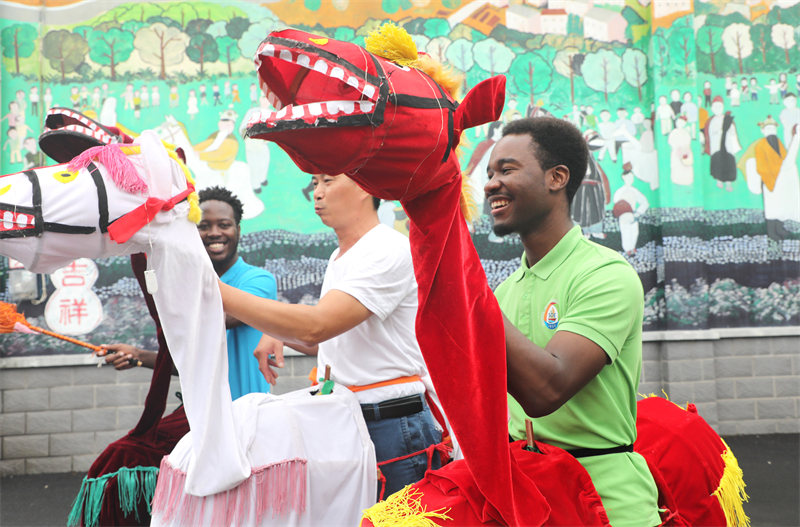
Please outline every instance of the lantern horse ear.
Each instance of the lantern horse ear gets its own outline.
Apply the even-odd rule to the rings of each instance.
[[[463,131],[469,128],[498,120],[501,116],[505,98],[505,90],[506,80],[505,76],[499,75],[485,80],[479,83],[468,92],[457,108],[455,114],[455,129],[458,136]]]

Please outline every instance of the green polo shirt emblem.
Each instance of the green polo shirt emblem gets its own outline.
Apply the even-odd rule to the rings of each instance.
[[[556,301],[551,301],[546,308],[544,313],[543,320],[544,324],[548,329],[553,330],[557,328],[559,321],[559,316]]]

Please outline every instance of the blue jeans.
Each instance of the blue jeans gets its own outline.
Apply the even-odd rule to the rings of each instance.
[[[403,456],[426,448],[441,441],[441,432],[435,428],[433,417],[427,404],[423,403],[423,411],[408,416],[370,421],[365,421],[376,452],[376,458],[378,462]],[[426,452],[407,459],[386,464],[379,467],[386,479],[385,498],[407,485],[422,480],[428,467],[428,458]],[[441,464],[438,453],[434,453],[430,469],[440,468]],[[381,490],[379,483],[378,495]]]

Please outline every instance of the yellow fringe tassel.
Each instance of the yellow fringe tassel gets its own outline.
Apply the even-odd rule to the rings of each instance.
[[[725,447],[725,451],[721,455],[725,465],[723,474],[719,486],[713,493],[717,498],[724,512],[728,527],[746,527],[750,526],[750,520],[744,511],[743,505],[749,498],[745,490],[746,485],[743,479],[743,472],[739,466],[736,458],[725,442],[721,439]]]
[[[467,222],[471,224],[477,218],[481,212],[477,210],[478,207],[473,195],[472,190],[473,186],[469,178],[462,175],[462,187],[460,199],[460,206]]]
[[[390,22],[380,26],[378,29],[369,33],[365,40],[365,47],[369,52],[403,66],[413,66],[418,59],[418,54],[416,46],[411,37],[406,30]]]
[[[421,502],[422,492],[417,489],[413,489],[408,485],[385,500],[378,503],[364,511],[363,517],[371,522],[376,527],[436,527],[440,525],[432,519],[451,520],[446,514],[450,509],[443,508],[436,511],[427,512]]]
[[[199,224],[202,218],[202,212],[199,206],[199,198],[196,192],[191,192],[187,197],[187,201],[190,207],[187,217],[192,223]],[[190,171],[179,157],[175,151],[175,146],[162,140],[162,143],[165,147],[170,158],[179,165],[188,183],[194,185],[194,179]],[[141,154],[141,145],[120,146],[120,150],[127,155],[136,155]]]
[[[191,192],[187,197],[187,201],[190,207],[189,212],[187,216],[188,220],[196,224],[199,224],[202,218],[202,211],[199,206],[199,197],[197,192]],[[190,171],[183,162],[174,150],[174,146],[173,149],[169,149],[167,151],[171,159],[178,163],[181,168],[188,183],[194,185],[194,179]],[[170,144],[164,142],[165,146]]]

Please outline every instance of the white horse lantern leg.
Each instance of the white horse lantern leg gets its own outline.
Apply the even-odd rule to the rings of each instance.
[[[179,373],[190,433],[162,463],[168,476],[160,490],[169,493],[166,502],[157,491],[153,502],[170,507],[189,506],[196,524],[239,523],[270,525],[356,523],[361,509],[374,503],[376,492],[375,456],[355,397],[345,389],[332,396],[310,398],[307,393],[298,392],[297,401],[282,403],[282,398],[255,393],[232,404],[228,382],[225,324],[217,277],[193,223],[188,218],[191,209],[198,220],[199,213],[185,167],[153,132],[144,132],[133,145],[111,145],[90,149],[66,164],[0,176],[0,253],[22,262],[29,270],[48,273],[80,257],[96,258],[145,252],[159,285],[152,293],[169,347]],[[322,457],[339,470],[353,483],[345,484],[336,477],[312,477],[325,464],[306,459],[327,448],[328,430],[346,430],[352,435],[339,438],[356,446],[336,457],[328,452]],[[290,436],[272,424],[278,415],[286,415],[284,422],[302,421],[286,408],[305,406],[328,407],[311,430],[307,421]],[[183,510],[167,516],[158,506],[153,512],[153,524],[188,522]],[[300,485],[291,496],[278,488],[292,480]],[[351,513],[345,518],[338,508]],[[257,430],[268,434],[258,438]]]

